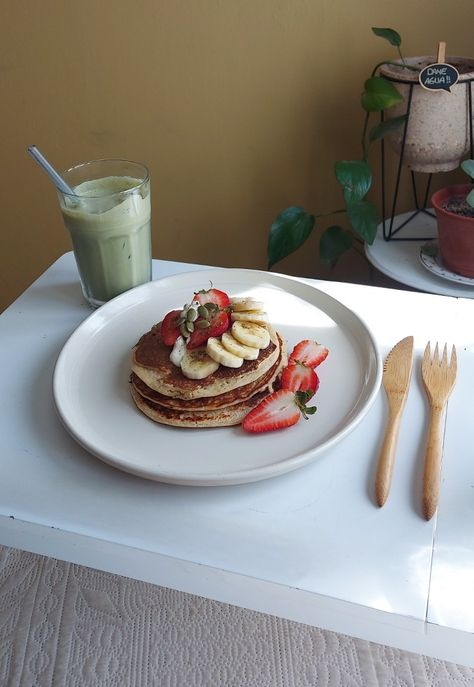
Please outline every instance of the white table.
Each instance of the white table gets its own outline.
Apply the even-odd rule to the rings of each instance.
[[[378,270],[392,279],[402,284],[425,292],[443,295],[466,298],[474,298],[474,286],[461,284],[447,280],[432,273],[424,267],[419,258],[420,249],[427,239],[433,239],[437,238],[436,220],[424,213],[420,213],[417,217],[395,234],[393,239],[385,241],[383,237],[383,227],[379,225],[376,239],[372,245],[364,245],[367,258]],[[413,213],[408,213],[395,217],[394,228],[395,229]],[[422,237],[426,240],[416,241],[412,237]],[[386,225],[388,231],[389,220]],[[410,240],[397,240],[401,238]]]
[[[374,469],[387,411],[383,391],[364,420],[339,445],[307,467],[271,480],[240,486],[192,488],[160,484],[123,473],[93,457],[73,441],[60,424],[53,405],[51,382],[55,361],[68,336],[91,313],[82,300],[72,253],[68,253],[51,266],[0,318],[0,344],[4,397],[0,421],[0,538],[1,543],[356,636],[474,666],[474,461],[473,457],[474,301],[340,283],[311,282],[334,296],[363,317],[374,332],[383,355],[403,336],[415,335],[417,363],[402,424],[396,468],[389,502],[379,510],[372,500]],[[448,409],[441,497],[438,515],[427,523],[420,516],[421,467],[428,411],[417,368],[427,338],[443,341],[447,338],[457,345],[460,375]],[[194,265],[154,261],[154,278],[200,268]]]

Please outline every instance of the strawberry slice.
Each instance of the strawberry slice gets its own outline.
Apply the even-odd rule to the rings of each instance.
[[[303,363],[309,367],[314,368],[321,364],[327,357],[329,352],[328,349],[317,342],[313,340],[303,340],[296,345],[289,357],[289,362],[296,361]]]
[[[316,413],[316,407],[306,407],[306,401],[309,399],[307,393],[300,391],[294,392],[288,389],[281,389],[270,394],[257,406],[247,414],[242,423],[243,429],[248,432],[257,433],[276,430],[288,427],[297,423],[301,415],[307,419],[308,415]]]
[[[213,303],[223,309],[230,307],[230,300],[228,295],[224,291],[217,289],[211,287],[210,289],[206,290],[201,290],[194,293],[193,301],[198,301],[201,305],[205,305],[209,303]]]
[[[191,334],[187,344],[187,349],[193,349],[204,345],[210,337],[219,337],[230,328],[231,323],[228,311],[216,309],[214,314],[212,314],[207,322],[204,318],[200,317],[194,322],[194,330]]]
[[[180,333],[178,321],[180,316],[181,310],[174,310],[167,313],[162,322],[160,332],[163,343],[168,346],[173,346]]]
[[[314,370],[305,364],[298,361],[291,362],[283,371],[281,378],[281,388],[296,391],[304,391],[309,393],[308,399],[314,395],[318,389],[320,384],[318,376]]]

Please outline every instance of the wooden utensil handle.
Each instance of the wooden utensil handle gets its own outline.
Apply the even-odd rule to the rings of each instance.
[[[422,504],[423,514],[426,520],[430,520],[434,514],[437,508],[440,488],[442,452],[443,442],[443,408],[437,407],[432,407],[428,431],[426,452],[425,457]]]
[[[385,503],[389,494],[391,483],[396,449],[398,438],[402,409],[395,410],[389,409],[389,416],[384,441],[380,452],[375,483],[375,495],[378,506],[382,507]]]

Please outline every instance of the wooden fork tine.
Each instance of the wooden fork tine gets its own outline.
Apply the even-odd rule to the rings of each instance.
[[[441,362],[441,366],[446,368],[448,367],[447,352],[447,345],[446,342],[443,349],[443,353]]]
[[[455,346],[453,344],[451,352],[450,365],[449,367],[453,375],[457,375],[457,355]]]
[[[431,362],[431,356],[430,341],[428,341],[425,348],[422,361],[422,373],[423,375],[426,368]]]
[[[428,521],[434,514],[438,504],[443,437],[443,420],[445,407],[449,396],[455,383],[457,371],[457,359],[455,346],[453,344],[450,360],[448,365],[447,343],[444,346],[441,359],[439,357],[439,348],[436,342],[433,359],[430,358],[430,342],[428,342],[424,354],[422,364],[422,376],[424,384],[430,403],[431,410],[424,470],[423,497],[423,515]]]

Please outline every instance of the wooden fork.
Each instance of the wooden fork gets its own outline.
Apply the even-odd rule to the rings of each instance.
[[[432,360],[429,341],[424,352],[421,369],[423,381],[430,405],[431,410],[425,459],[422,502],[423,514],[426,520],[430,520],[437,509],[440,485],[440,478],[443,442],[443,420],[447,401],[456,381],[457,365],[456,348],[452,347],[451,358],[448,365],[447,347],[445,343],[441,360],[439,360],[438,342],[436,344]]]

